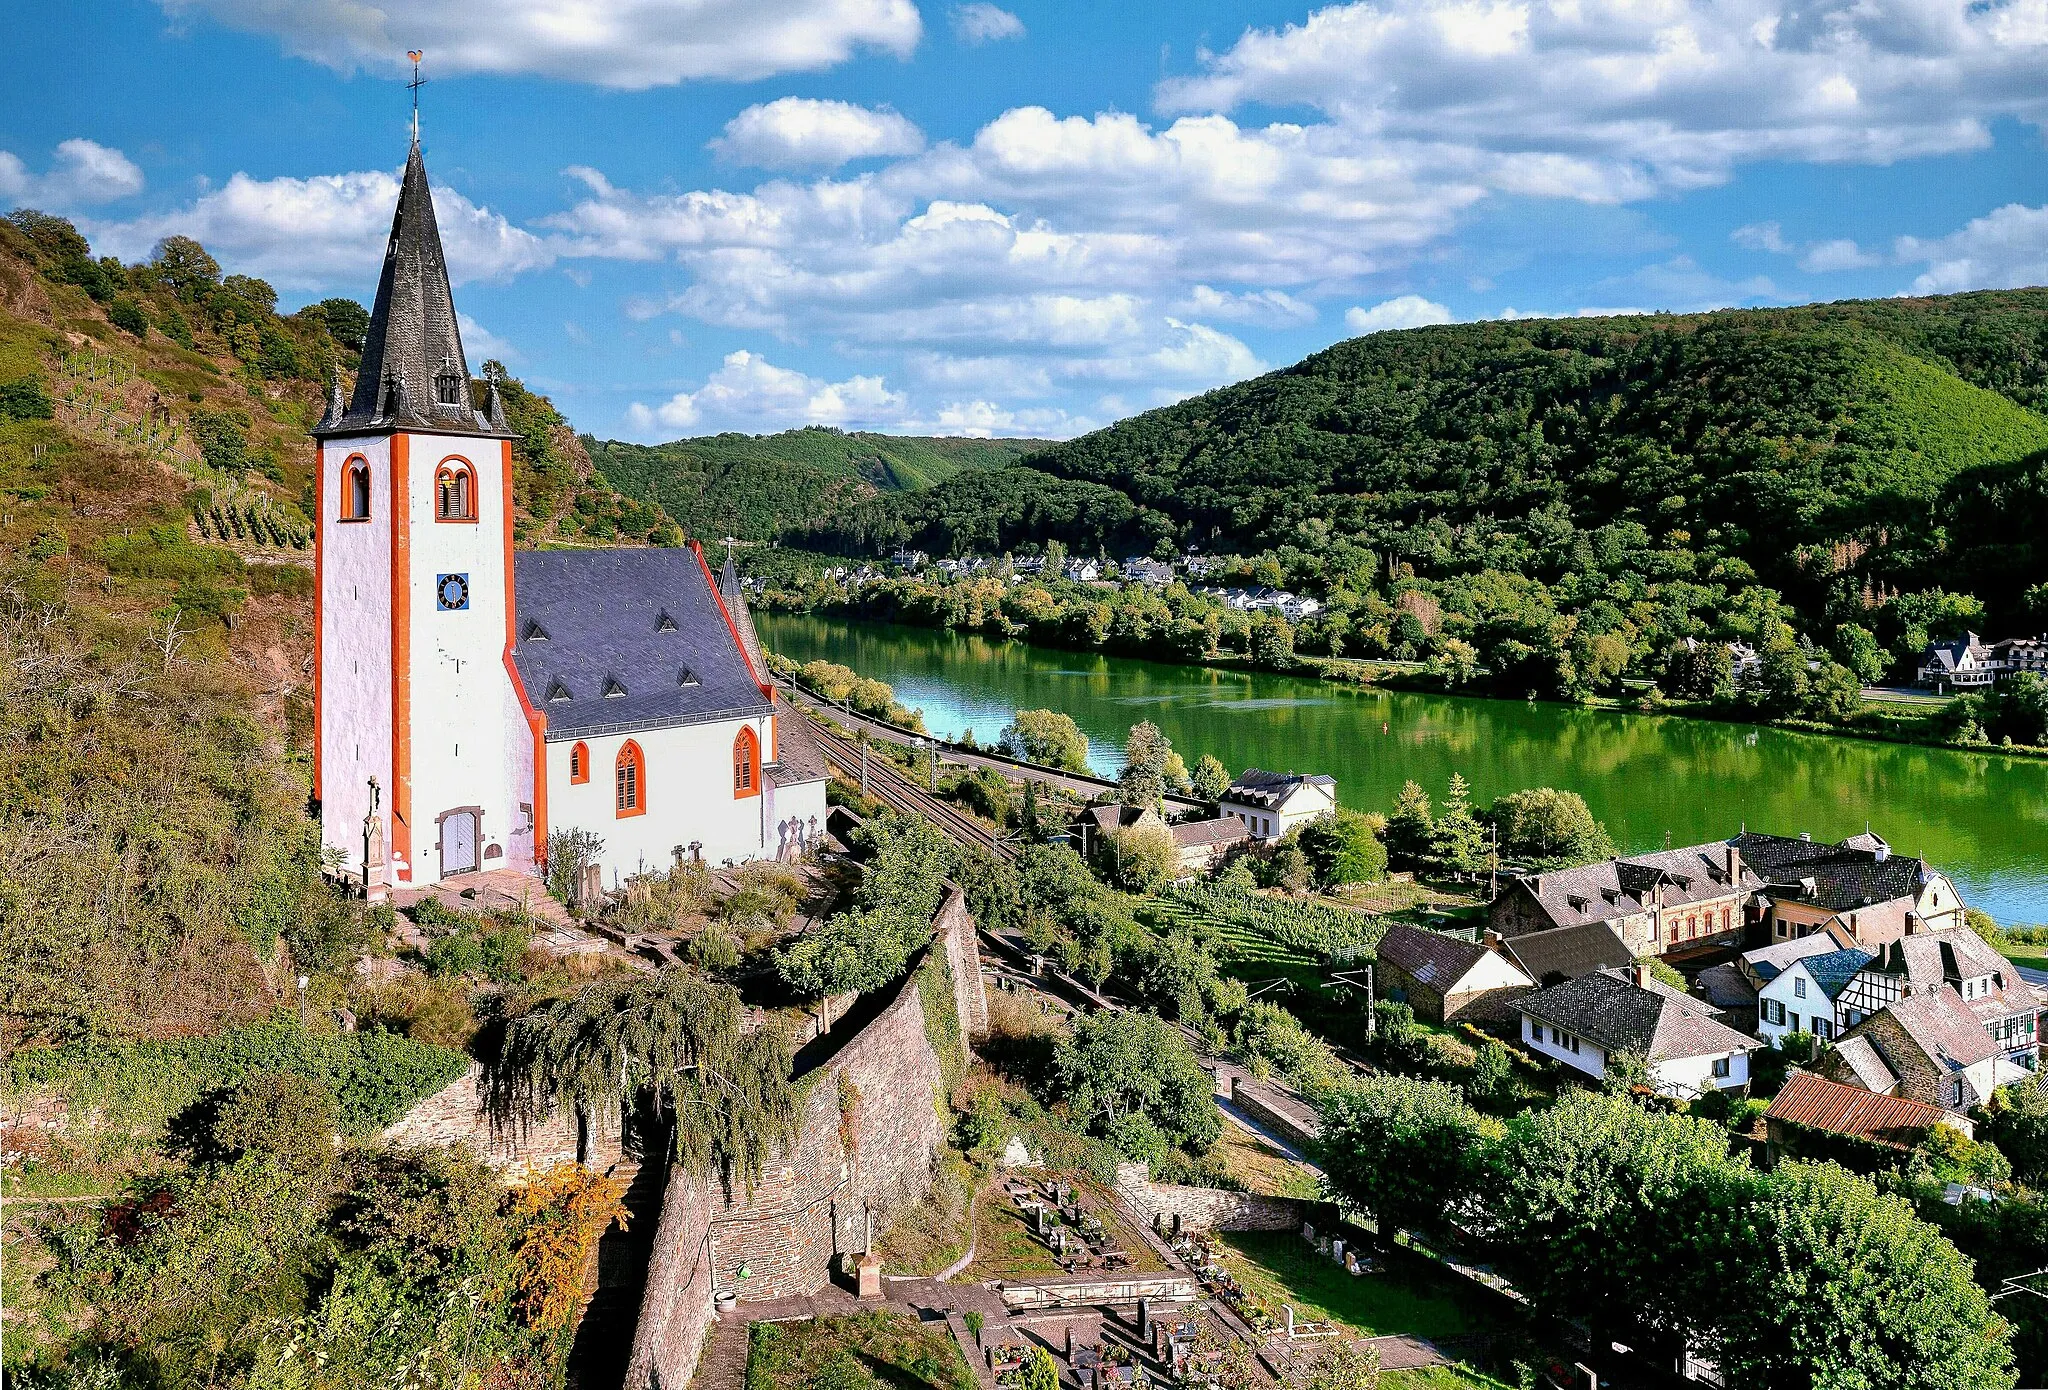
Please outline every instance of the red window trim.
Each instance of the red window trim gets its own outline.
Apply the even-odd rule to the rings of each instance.
[[[734,757],[733,790],[734,799],[747,799],[760,795],[761,773],[760,740],[752,726],[745,726],[736,736],[733,748]]]
[[[364,474],[365,480],[364,494],[366,505],[370,502],[371,494],[370,466],[367,457],[360,453],[353,453],[345,459],[341,470],[340,507],[336,520],[343,523],[367,523],[373,519],[374,508],[370,507],[360,514],[351,514],[347,509],[353,505],[354,497],[353,474],[359,470]]]
[[[437,467],[435,477],[434,505],[436,522],[450,524],[478,524],[480,511],[477,473],[473,464],[461,456],[447,456]],[[457,516],[441,515],[441,490],[444,479],[459,473],[468,475],[467,493],[469,508],[468,515]]]
[[[572,785],[587,784],[590,780],[590,755],[587,743],[579,741],[572,747],[570,759],[570,781]]]
[[[615,818],[623,819],[645,814],[648,799],[646,765],[644,755],[636,741],[628,740],[621,748],[615,760],[614,789]],[[630,763],[634,770],[634,784],[635,802],[631,807],[618,807],[618,774]]]

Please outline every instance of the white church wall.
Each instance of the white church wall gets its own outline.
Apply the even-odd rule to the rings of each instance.
[[[770,839],[765,853],[767,857],[792,858],[815,839],[825,833],[828,810],[825,792],[825,781],[821,779],[791,786],[771,786],[767,794],[769,802],[767,817]]]
[[[674,861],[676,847],[700,841],[705,861],[715,863],[773,857],[776,843],[769,797],[765,793],[741,798],[733,796],[733,743],[742,728],[752,726],[767,748],[767,714],[750,720],[737,719],[582,738],[590,753],[589,780],[581,785],[571,783],[569,758],[578,738],[552,736],[546,745],[549,831],[584,829],[605,841],[601,859],[607,887],[639,871],[667,869]],[[621,817],[615,810],[617,758],[629,739],[639,745],[645,763],[644,814]]]
[[[450,866],[442,862],[443,818],[472,810],[479,816],[475,867],[485,870],[508,867],[507,846],[528,818],[517,810],[528,794],[516,785],[505,751],[515,732],[526,732],[523,717],[516,731],[507,727],[517,703],[503,659],[508,629],[507,539],[510,523],[504,512],[504,450],[501,440],[415,434],[409,440],[411,671],[410,709],[412,883],[435,882]],[[475,472],[475,522],[437,520],[436,476],[442,465],[466,462]],[[442,574],[466,577],[467,608],[443,611],[438,586]]]
[[[322,444],[317,545],[319,549],[321,822],[323,843],[344,853],[350,870],[361,872],[363,819],[369,811],[368,778],[376,777],[385,800],[380,815],[388,827],[392,784],[391,663],[391,486],[388,438],[327,440]],[[367,521],[342,520],[344,467],[358,455],[370,466],[371,515]]]

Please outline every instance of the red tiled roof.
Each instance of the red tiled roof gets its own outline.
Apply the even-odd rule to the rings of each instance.
[[[1912,1149],[1932,1126],[1942,1121],[1946,1113],[1939,1107],[1909,1098],[1882,1095],[1832,1082],[1812,1073],[1794,1071],[1767,1111],[1765,1119],[1782,1121],[1853,1136],[1901,1149]]]

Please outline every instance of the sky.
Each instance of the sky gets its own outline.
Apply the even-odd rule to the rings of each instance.
[[[0,1],[0,201],[69,215],[103,253],[139,260],[166,234],[196,235],[229,270],[269,278],[286,309],[333,294],[369,303],[409,138],[408,48],[424,49],[420,129],[473,370],[494,355],[595,436],[643,441],[814,424],[894,432],[1065,437],[1274,368],[1362,332],[1537,314],[1681,311],[2048,284],[2048,0],[1360,0],[1356,3],[858,0],[241,0]]]

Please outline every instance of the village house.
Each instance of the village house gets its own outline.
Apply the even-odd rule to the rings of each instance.
[[[1178,872],[1183,875],[1202,873],[1222,863],[1234,849],[1248,841],[1250,832],[1245,822],[1237,816],[1227,814],[1211,818],[1179,822],[1169,827],[1176,845]]]
[[[1840,1145],[1830,1143],[1830,1136],[1850,1139],[1888,1151],[1896,1158],[1908,1154],[1922,1145],[1937,1126],[1948,1126],[1974,1139],[1974,1122],[1940,1107],[1907,1097],[1876,1094],[1860,1087],[1843,1085],[1808,1071],[1794,1070],[1765,1114],[1767,1167],[1787,1159],[1840,1157]]]
[[[1717,842],[1517,877],[1495,901],[1490,911],[1491,927],[1507,938],[1595,922],[1610,925],[1633,956],[1695,954],[1734,947],[1742,940],[1750,899],[1764,884],[1734,844]]]
[[[1762,1044],[1730,1028],[1704,1003],[1651,978],[1640,965],[1617,971],[1601,971],[1516,999],[1512,1006],[1521,1019],[1520,1036],[1524,1045],[1599,1083],[1617,1054],[1634,1054],[1646,1062],[1653,1087],[1661,1094],[1684,1098],[1746,1087],[1749,1079],[1749,1054]]]
[[[1770,979],[1757,994],[1757,1035],[1774,1046],[1781,1046],[1786,1035],[1806,1032],[1819,1042],[1831,1042],[1842,1026],[1839,998],[1875,956],[1855,946],[1810,954],[1793,960]]]
[[[2031,1075],[2005,1059],[2003,1053],[1954,990],[1945,986],[1897,998],[1843,1034],[1836,1047],[1818,1062],[1818,1070],[1829,1079],[1882,1094],[1904,1096],[1959,1113],[1988,1101],[1999,1086]]]
[[[1294,828],[1334,813],[1337,808],[1337,783],[1332,776],[1274,772],[1251,768],[1230,784],[1220,802],[1221,812],[1241,818],[1255,841],[1273,841]]]
[[[1408,1003],[1418,1017],[1440,1024],[1462,1019],[1506,1020],[1512,1018],[1511,1001],[1535,990],[1537,982],[1506,957],[1482,943],[1476,943],[1395,922],[1377,946],[1376,991],[1381,997]]]
[[[2000,673],[2000,664],[1992,650],[1974,632],[1952,639],[1927,643],[1916,676],[1917,683],[1941,693],[1974,691],[1989,688]]]
[[[1162,588],[1171,584],[1175,578],[1172,566],[1165,562],[1143,557],[1131,557],[1121,563],[1120,570],[1123,579],[1151,587]]]
[[[1854,943],[1870,949],[1920,930],[1942,931],[1963,926],[1964,902],[1950,879],[1920,858],[1895,854],[1882,838],[1868,831],[1835,844],[1817,842],[1807,835],[1790,837],[1744,832],[1731,842],[1765,882],[1756,915],[1765,922],[1772,942],[1793,939],[1837,922]]]
[[[1608,923],[1590,922],[1504,938],[1497,932],[1487,930],[1485,938],[1534,981],[1545,987],[1601,970],[1626,968],[1637,958]]]

